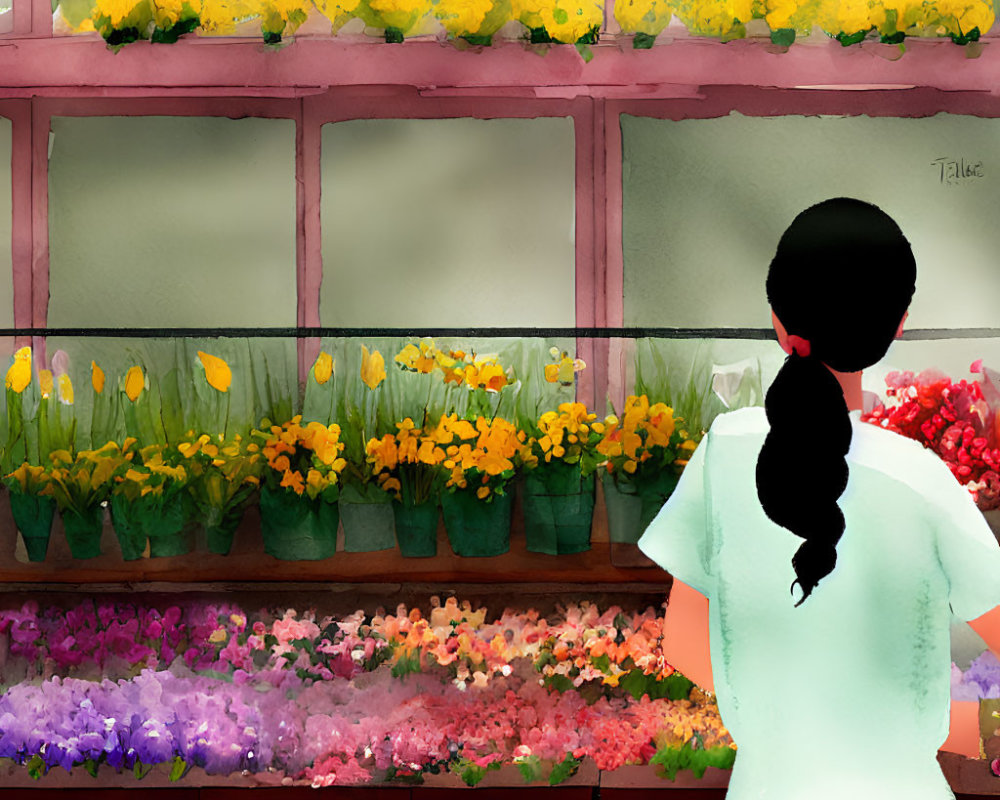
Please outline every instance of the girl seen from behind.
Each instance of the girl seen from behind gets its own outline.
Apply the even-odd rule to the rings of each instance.
[[[667,612],[671,649],[667,659],[699,684],[716,690],[720,712],[739,749],[727,798],[823,798],[942,800],[954,797],[935,758],[949,728],[951,611],[974,626],[1000,654],[1000,547],[971,497],[939,458],[914,441],[861,421],[861,371],[877,363],[900,334],[915,287],[916,269],[910,245],[894,221],[876,206],[842,197],[815,205],[798,215],[781,238],[767,275],[766,290],[779,343],[788,356],[768,391],[764,408],[747,408],[719,415],[691,458],[677,488],[638,543],[642,550],[675,577]]]

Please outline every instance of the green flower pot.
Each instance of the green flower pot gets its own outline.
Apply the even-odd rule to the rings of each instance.
[[[337,505],[320,499],[311,500],[306,496],[300,496],[289,490],[275,490],[265,487],[261,492],[260,501],[261,529],[265,552],[276,558],[284,560],[319,560],[332,557],[336,550],[336,540],[339,517]]]
[[[527,546],[528,551],[552,554],[565,554],[589,550],[595,498],[595,483],[593,475],[582,478],[579,466],[555,461],[539,466],[526,475],[522,498]]]
[[[437,533],[440,508],[436,501],[430,501],[417,505],[394,501],[392,505],[395,521],[395,532],[401,554],[405,557],[432,557],[437,555]]]
[[[345,535],[345,552],[365,552],[391,549],[396,546],[396,538],[393,509],[390,502],[345,502],[342,498],[338,504]]]
[[[674,490],[679,480],[679,476],[670,469],[665,469],[660,472],[654,480],[644,480],[638,484],[638,494],[641,500],[641,510],[639,524],[641,535],[653,520]]]
[[[100,542],[103,528],[103,507],[98,504],[87,509],[83,516],[71,509],[67,509],[61,512],[61,517],[67,541],[73,558],[78,559],[87,559],[96,557],[101,554]]]
[[[509,552],[513,499],[513,494],[510,490],[504,495],[493,494],[493,500],[488,502],[478,499],[474,491],[459,490],[454,492],[444,492],[441,499],[446,531],[453,551],[458,555],[468,557],[490,557]]]
[[[11,491],[9,495],[15,524],[23,539],[29,560],[33,562],[45,561],[56,506],[54,498],[45,495],[27,494]]]
[[[150,557],[167,557],[187,554],[193,550],[195,527],[191,522],[185,495],[176,494],[164,502],[148,503],[150,513],[143,515],[142,524],[149,541]]]
[[[112,494],[110,502],[112,524],[122,552],[123,559],[127,561],[136,560],[142,557],[146,546],[147,537],[137,513],[137,506],[127,498],[118,494]]]
[[[643,529],[639,526],[642,513],[642,501],[638,494],[634,484],[623,481],[617,484],[612,476],[602,470],[601,477],[608,519],[609,539],[613,543],[637,544]]]
[[[228,555],[232,548],[235,533],[245,516],[246,506],[242,506],[224,511],[214,508],[209,510],[204,516],[202,524],[205,534],[205,543],[209,552],[220,555]]]

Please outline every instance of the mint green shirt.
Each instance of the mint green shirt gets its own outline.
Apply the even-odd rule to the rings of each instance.
[[[837,565],[798,609],[791,559],[803,540],[769,520],[756,493],[755,464],[769,426],[763,408],[753,407],[719,415],[688,463],[675,491],[639,541],[640,549],[671,574],[708,597],[712,669],[720,713],[739,748],[727,800],[765,799],[940,800],[954,797],[935,758],[949,728],[951,609],[962,620],[973,620],[1000,604],[1000,546],[969,494],[938,457],[915,441],[859,420],[861,411],[852,412],[853,438],[847,458],[851,474],[839,502],[847,524],[837,548]],[[789,454],[787,489],[808,491],[810,474],[808,458]],[[809,431],[803,431],[803,451],[808,454]]]

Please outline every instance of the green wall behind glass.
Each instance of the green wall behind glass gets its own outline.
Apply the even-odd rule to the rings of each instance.
[[[575,322],[575,162],[572,118],[498,119],[425,119],[352,120],[322,126],[322,212],[324,277],[321,293],[321,323],[326,326],[573,326]]]
[[[1000,225],[1000,120],[943,114],[928,118],[812,117],[748,117],[735,113],[723,118],[675,121],[622,115],[625,324],[694,327],[770,327],[770,314],[763,288],[766,272],[780,235],[799,211],[828,197],[853,196],[877,204],[894,217],[912,243],[918,266],[917,288],[906,326],[913,328],[996,327],[1000,322],[1000,272],[996,265],[996,233]],[[938,159],[973,165],[983,175],[950,180]]]
[[[293,120],[184,117],[53,117],[49,170],[50,298],[49,326],[130,326],[141,327],[294,326],[296,322],[296,237],[295,132]]]

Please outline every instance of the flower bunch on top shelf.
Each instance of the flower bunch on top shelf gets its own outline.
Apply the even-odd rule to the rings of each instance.
[[[338,490],[339,476],[346,463],[341,456],[344,446],[339,440],[341,427],[335,423],[328,425],[312,421],[303,426],[301,414],[280,425],[272,425],[265,419],[262,425],[267,430],[255,430],[252,434],[270,469],[265,470],[265,481],[270,488],[276,490],[286,489],[300,496],[304,494],[313,499],[323,496],[335,501]]]
[[[970,382],[964,379],[956,383],[938,370],[928,369],[916,375],[911,371],[889,373],[886,377],[888,402],[863,415],[861,419],[916,440],[942,458],[958,481],[972,492],[980,509],[988,510],[1000,507],[1000,382],[1000,374],[984,368],[980,359],[970,366],[970,372],[981,374],[981,380]]]

